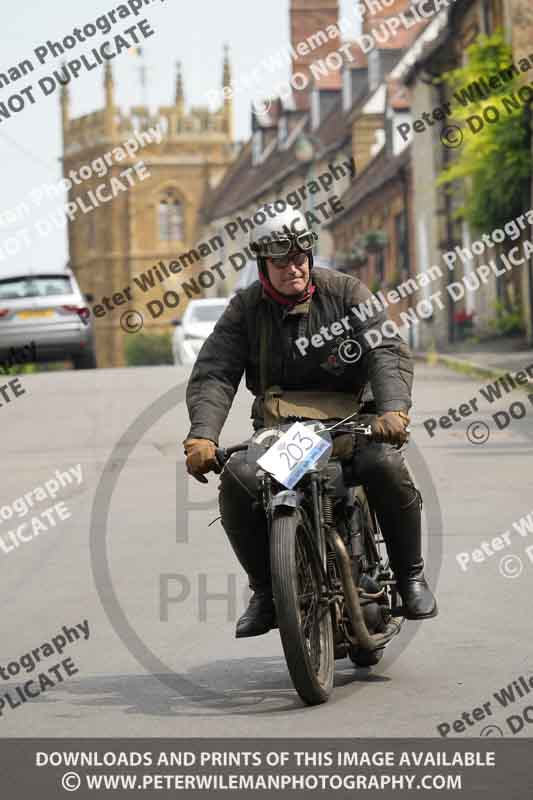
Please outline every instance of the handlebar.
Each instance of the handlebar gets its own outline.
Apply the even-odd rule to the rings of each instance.
[[[233,446],[227,448],[223,448],[217,447],[215,451],[215,456],[218,464],[220,468],[224,467],[224,466],[229,459],[234,453],[244,451],[248,449],[248,444],[241,444]]]
[[[326,429],[329,430],[334,430],[336,435],[349,433],[361,435],[370,440],[373,434],[371,423],[366,424],[361,422],[343,422]],[[227,448],[217,447],[215,451],[215,455],[218,466],[222,469],[229,459],[235,453],[248,450],[249,443],[242,443]],[[369,420],[376,415],[368,415]]]

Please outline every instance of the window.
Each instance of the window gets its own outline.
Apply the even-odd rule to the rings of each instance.
[[[6,300],[43,297],[47,296],[68,295],[73,292],[72,284],[68,276],[61,276],[51,275],[49,276],[37,276],[7,279],[0,281],[0,300]]]
[[[164,195],[159,204],[159,236],[161,241],[179,241],[183,240],[183,217],[182,206],[174,192],[170,190]]]
[[[372,50],[369,55],[368,60],[368,78],[370,91],[374,91],[379,85],[381,78],[380,56],[378,50]]]
[[[343,111],[347,111],[351,108],[352,102],[352,75],[351,71],[348,67],[344,66],[342,77],[342,103]]]
[[[384,251],[382,248],[376,255],[376,278],[379,283],[383,285],[385,281],[385,258]]]
[[[492,31],[492,13],[491,5],[489,0],[482,0],[481,8],[482,22],[482,32],[486,35],[490,35]]]
[[[406,224],[405,213],[401,212],[395,216],[394,222],[395,226],[395,231],[397,262],[397,272],[402,275],[402,281],[404,274],[408,269],[406,247],[407,243],[406,238]]]
[[[212,303],[201,305],[202,301],[197,301],[198,305],[191,309],[191,313],[187,322],[195,323],[212,322],[217,322],[227,306],[227,301],[225,298],[219,303]]]

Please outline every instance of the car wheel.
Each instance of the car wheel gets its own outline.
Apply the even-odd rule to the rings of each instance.
[[[86,351],[72,357],[73,366],[75,370],[84,369],[93,369],[97,368],[97,364],[96,357],[94,351]]]

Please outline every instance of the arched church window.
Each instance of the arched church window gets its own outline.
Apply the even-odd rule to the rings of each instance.
[[[174,192],[170,189],[162,197],[159,204],[159,236],[161,241],[172,241],[183,240],[183,210],[182,205]]]

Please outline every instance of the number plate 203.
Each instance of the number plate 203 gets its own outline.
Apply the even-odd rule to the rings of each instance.
[[[260,467],[271,474],[277,481],[291,490],[305,473],[313,467],[325,451],[331,447],[331,443],[318,435],[298,421],[290,427],[281,438],[277,440],[257,462]]]

